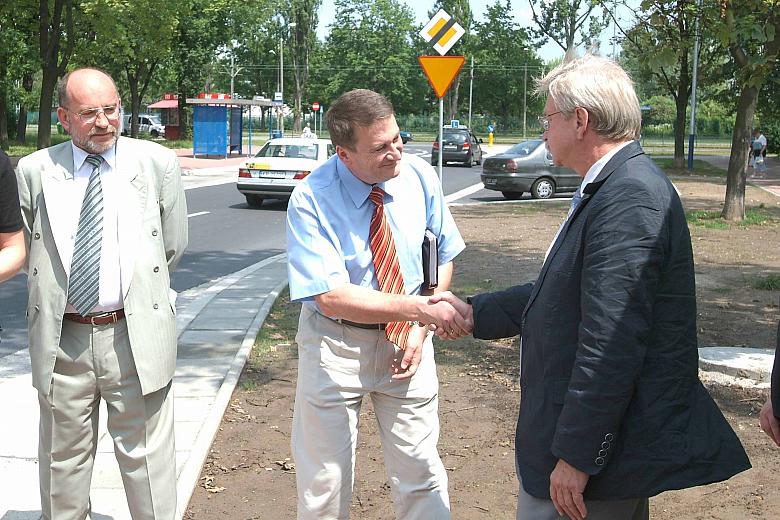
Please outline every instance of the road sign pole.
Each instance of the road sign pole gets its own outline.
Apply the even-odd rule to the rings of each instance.
[[[439,139],[439,147],[438,170],[438,174],[440,182],[443,187],[443,149],[444,145],[443,140],[443,97],[439,97],[439,121],[438,125]]]

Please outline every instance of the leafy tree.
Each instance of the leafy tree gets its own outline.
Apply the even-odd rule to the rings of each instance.
[[[318,10],[321,4],[321,0],[292,0],[290,7],[291,21],[296,24],[293,28],[291,36],[292,58],[294,77],[294,132],[298,134],[301,130],[302,102],[309,74],[309,64],[310,54],[316,43],[316,28],[318,24]]]
[[[448,53],[452,55],[467,54],[471,54],[473,50],[471,31],[473,23],[473,17],[469,0],[437,0],[431,12],[429,12],[429,18],[436,14],[440,9],[444,9],[465,31],[462,37],[452,48]],[[456,119],[458,114],[460,85],[461,85],[461,77],[463,70],[456,76],[447,92],[445,106],[447,107],[448,119]]]
[[[591,47],[597,40],[598,36],[607,24],[608,14],[602,0],[528,0],[532,11],[532,18],[539,28],[533,31],[540,39],[549,38],[561,47],[568,55],[574,53],[577,46]]]
[[[776,67],[780,53],[780,0],[719,0],[720,15],[712,20],[717,37],[728,50],[734,62],[736,74],[735,85],[738,92],[737,113],[732,139],[731,155],[728,168],[725,201],[721,216],[728,221],[742,220],[745,216],[744,198],[750,136],[760,91]]]
[[[322,98],[327,104],[344,92],[356,88],[366,88],[382,93],[388,97],[398,112],[414,112],[420,105],[413,102],[413,94],[424,81],[412,44],[419,28],[413,26],[413,16],[409,7],[396,0],[378,0],[371,2],[359,0],[335,0],[336,16],[323,50],[323,59],[320,63],[321,69],[312,69],[314,74],[328,74],[328,79],[323,84]]]
[[[526,114],[530,103],[533,113],[540,113],[543,102],[530,95],[533,90],[533,78],[540,75],[543,65],[535,52],[538,45],[532,42],[529,32],[517,23],[512,13],[511,0],[496,0],[494,4],[488,6],[484,22],[475,22],[474,48],[475,68],[477,73],[475,78],[476,106],[482,113],[496,114],[505,118],[511,115]]]
[[[38,149],[50,146],[51,142],[51,111],[53,104],[54,92],[58,79],[65,73],[76,44],[76,26],[74,20],[74,2],[79,0],[39,0],[39,51],[42,70],[42,81],[39,105],[39,119],[37,141]]]

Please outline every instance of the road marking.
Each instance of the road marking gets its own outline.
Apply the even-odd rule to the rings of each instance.
[[[461,198],[463,198],[483,189],[484,189],[483,183],[479,183],[471,186],[458,191],[449,195],[445,196],[445,202],[450,203]]]
[[[188,218],[199,216],[203,215],[210,214],[210,211],[200,211],[202,212],[198,212],[187,215]]]

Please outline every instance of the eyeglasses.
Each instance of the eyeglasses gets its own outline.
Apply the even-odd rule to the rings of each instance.
[[[549,129],[549,125],[550,121],[548,120],[553,116],[562,113],[562,111],[558,111],[553,113],[541,116],[538,117],[538,119],[539,123],[544,131],[548,131]]]
[[[93,124],[101,113],[109,120],[112,121],[118,120],[121,112],[121,108],[119,104],[85,109],[78,112],[74,112],[66,108],[65,109],[79,117],[82,122],[86,124]]]

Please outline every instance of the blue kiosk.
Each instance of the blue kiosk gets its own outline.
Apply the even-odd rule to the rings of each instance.
[[[204,97],[186,99],[187,104],[193,105],[193,156],[201,155],[226,157],[232,154],[243,155],[243,113],[245,108],[258,106],[270,109],[272,105],[271,100],[265,98],[245,99],[231,99],[227,94],[200,94]],[[252,118],[249,117],[249,153],[251,156],[252,126]]]

